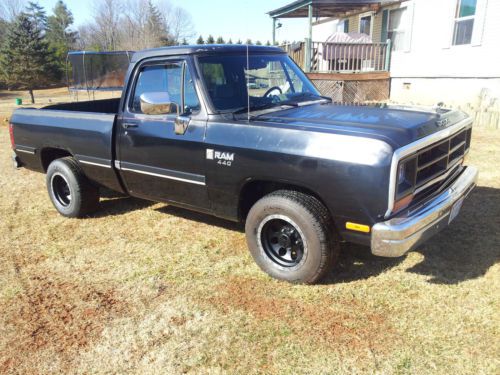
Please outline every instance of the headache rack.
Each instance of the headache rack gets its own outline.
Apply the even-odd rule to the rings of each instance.
[[[396,183],[396,201],[412,195],[414,201],[423,195],[427,195],[433,191],[439,189],[438,183],[445,180],[458,172],[465,156],[470,148],[471,136],[472,127],[468,127],[444,139],[424,148],[405,158],[399,162],[398,169],[398,177]]]

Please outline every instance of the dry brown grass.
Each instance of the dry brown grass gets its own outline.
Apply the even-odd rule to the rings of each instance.
[[[0,333],[0,373],[246,373],[292,374],[377,373],[495,374],[500,371],[499,322],[500,269],[498,263],[500,252],[500,132],[475,129],[469,162],[481,168],[479,186],[464,205],[463,212],[452,226],[416,251],[401,259],[391,260],[373,258],[364,247],[349,246],[345,248],[339,265],[320,286],[291,285],[273,280],[259,271],[247,251],[241,226],[161,204],[117,197],[103,198],[101,212],[84,220],[66,219],[58,215],[47,197],[43,175],[11,168],[7,126],[0,125]]]

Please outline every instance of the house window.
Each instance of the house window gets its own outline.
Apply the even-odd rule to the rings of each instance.
[[[364,16],[360,17],[359,22],[359,32],[371,36],[371,30],[372,16],[370,15],[366,15],[368,16]]]
[[[471,43],[476,12],[476,6],[477,0],[458,0],[455,18],[453,40],[453,45],[463,45]]]
[[[343,32],[348,33],[348,20],[342,20],[337,23],[336,32]]]
[[[388,37],[392,43],[392,50],[396,51],[403,50],[405,45],[406,38],[406,34],[407,20],[406,22],[407,8],[400,8],[398,9],[390,10],[389,14],[388,31]]]

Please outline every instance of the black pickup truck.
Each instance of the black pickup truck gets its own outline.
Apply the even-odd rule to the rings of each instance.
[[[49,196],[57,210],[65,217],[86,216],[99,207],[99,188],[104,187],[132,196],[176,205],[231,220],[244,222],[249,249],[257,264],[273,277],[295,282],[315,283],[330,270],[338,255],[340,242],[345,241],[371,246],[372,254],[389,257],[402,256],[445,227],[456,217],[464,199],[475,186],[478,169],[463,164],[470,147],[472,120],[461,111],[381,105],[365,106],[336,105],[321,95],[296,64],[278,48],[254,46],[182,46],[141,51],[133,54],[121,99],[101,100],[53,105],[40,109],[18,109],[12,115],[10,128],[15,165],[46,173]]]

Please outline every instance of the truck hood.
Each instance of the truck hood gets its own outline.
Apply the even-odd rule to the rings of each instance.
[[[356,135],[383,140],[395,148],[399,148],[431,134],[453,125],[467,117],[466,113],[438,108],[382,105],[341,105],[328,103],[326,104],[315,104],[303,106],[261,114],[254,120],[290,127],[296,127],[306,130],[337,133],[337,134]]]

